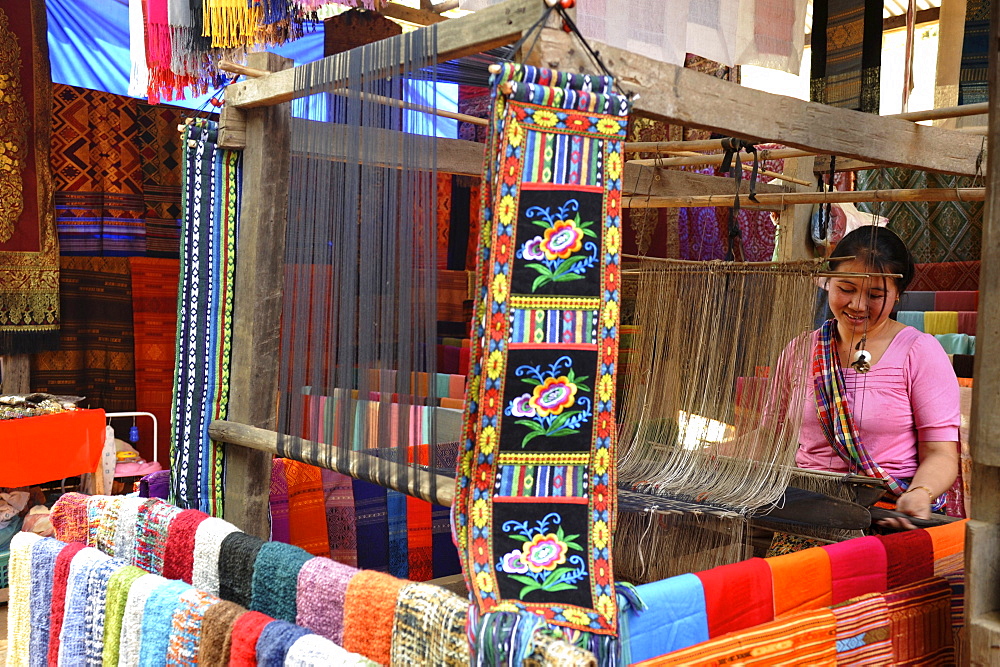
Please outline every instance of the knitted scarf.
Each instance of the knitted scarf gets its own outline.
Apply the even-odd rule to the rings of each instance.
[[[154,502],[140,506],[138,514],[138,524],[136,540],[136,550],[134,564],[149,572],[161,575],[163,567],[163,559],[166,549],[170,523],[182,510],[159,499]]]
[[[259,667],[282,667],[285,663],[285,657],[290,647],[301,637],[310,634],[308,630],[283,620],[276,620],[263,628],[256,646],[256,659]]]
[[[307,634],[298,638],[287,651],[284,663],[285,667],[312,667],[316,665],[340,665],[350,667],[376,667],[376,663],[360,655],[349,652],[328,639],[315,634]],[[415,665],[420,663],[408,663]]]
[[[44,662],[48,648],[52,594],[54,586],[54,574],[58,556],[66,545],[59,541],[49,537],[36,541],[32,547],[32,557],[30,602],[31,608],[30,620],[31,626],[30,655],[38,656],[38,662]]]
[[[17,532],[10,542],[10,552],[8,564],[8,576],[10,589],[10,605],[7,613],[9,654],[7,658],[9,665],[28,665],[31,631],[31,607],[32,589],[33,545],[42,538],[35,533]]]
[[[197,664],[206,667],[226,667],[229,663],[233,627],[240,616],[247,612],[244,608],[230,601],[222,600],[206,610],[202,621],[201,638],[197,660]]]
[[[109,557],[92,547],[86,547],[75,555],[70,566],[66,589],[65,607],[57,652],[58,664],[83,664],[86,660],[87,647],[86,638],[87,626],[88,584],[91,570],[102,562],[109,561]]]
[[[143,626],[145,605],[151,594],[160,587],[167,585],[169,581],[157,575],[145,574],[137,579],[129,589],[122,621],[119,650],[119,664],[132,667],[139,664],[141,650],[143,642]]]
[[[172,629],[170,634],[166,660],[167,667],[179,667],[197,664],[203,622],[207,609],[222,601],[217,597],[192,588],[189,588],[180,595],[180,604],[174,612],[171,623]]]
[[[64,542],[78,542],[86,544],[88,535],[87,506],[87,496],[79,493],[71,492],[62,495],[54,504],[50,513],[50,521],[53,526],[56,538]]]
[[[348,651],[358,653],[380,664],[389,664],[390,660],[393,621],[400,590],[408,583],[384,573],[362,570],[349,581],[344,608],[343,647]]]
[[[143,505],[153,501],[136,497],[125,497],[118,509],[118,519],[115,534],[115,555],[128,563],[133,563],[135,558],[136,536],[139,508]]]
[[[77,553],[85,548],[84,544],[77,542],[69,544],[61,550],[56,559],[56,563],[53,575],[53,588],[50,614],[47,662],[51,664],[57,663],[61,635],[69,574],[72,562]]]
[[[240,532],[236,532],[226,536],[222,542],[218,561],[220,597],[249,608],[251,604],[254,566],[258,552],[264,543],[262,539]]]
[[[164,557],[164,564],[163,577],[170,579],[180,579],[191,584],[192,578],[195,538],[198,525],[208,518],[207,514],[198,510],[190,509],[181,511],[170,523]]]
[[[219,558],[221,545],[226,536],[239,530],[235,526],[219,518],[210,517],[198,525],[195,535],[192,576],[192,585],[201,590],[215,595],[219,595]]]
[[[340,646],[343,642],[343,620],[345,601],[349,582],[359,571],[351,567],[326,558],[317,558],[307,561],[299,571],[297,595],[297,614],[296,623],[313,631]]]
[[[134,566],[129,565],[121,568],[112,574],[108,582],[105,610],[104,640],[102,654],[102,660],[104,664],[113,665],[119,664],[121,633],[125,610],[130,590],[134,582],[146,575],[144,571]]]
[[[396,606],[392,632],[391,663],[395,665],[416,664],[431,664],[452,667],[462,667],[470,663],[469,643],[465,632],[468,613],[468,601],[441,587],[420,583],[410,583],[400,591]]]
[[[299,573],[305,563],[313,558],[311,554],[298,547],[283,543],[269,541],[261,545],[255,560],[252,578],[253,583],[250,608],[278,619],[294,623],[296,619],[296,605],[297,585]]]
[[[167,651],[170,643],[174,613],[181,605],[181,595],[192,588],[183,582],[167,580],[165,584],[156,588],[147,598],[142,615],[142,637],[138,661],[142,665],[161,665],[165,663]]]
[[[88,664],[101,664],[103,659],[106,604],[109,580],[114,573],[127,565],[118,559],[108,559],[96,563],[91,567],[87,581],[85,620],[86,644],[86,655]]]
[[[250,611],[240,616],[233,625],[231,636],[231,649],[228,663],[234,667],[256,667],[257,659],[256,647],[259,637],[266,626],[276,621],[259,612]]]

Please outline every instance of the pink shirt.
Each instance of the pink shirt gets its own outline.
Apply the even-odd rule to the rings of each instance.
[[[867,374],[859,374],[852,368],[843,368],[847,398],[860,434],[869,453],[886,471],[898,477],[912,477],[918,466],[917,442],[958,441],[960,420],[959,386],[950,359],[935,338],[912,327],[906,327],[896,335],[879,361]],[[806,395],[802,403],[803,415],[795,464],[802,468],[848,472],[848,466],[836,453],[828,442],[819,423],[813,384],[807,381]],[[815,331],[812,337],[814,346],[817,335]]]

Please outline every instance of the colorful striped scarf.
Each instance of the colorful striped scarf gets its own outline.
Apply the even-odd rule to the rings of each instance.
[[[54,586],[54,575],[58,556],[66,545],[59,541],[48,537],[35,542],[32,548],[31,594],[30,613],[31,625],[30,654],[37,657],[37,663],[42,665],[45,661],[49,637],[51,603]]]
[[[220,602],[218,597],[190,588],[180,595],[180,604],[175,610],[171,620],[171,630],[168,642],[166,661],[167,667],[178,667],[197,664],[203,622],[205,614],[210,607]]]
[[[839,456],[853,470],[861,469],[865,475],[883,480],[890,491],[898,497],[909,487],[909,481],[894,476],[882,468],[868,453],[857,427],[848,401],[842,367],[836,343],[836,319],[830,319],[823,324],[819,331],[813,357],[813,373],[818,419],[828,441]],[[942,508],[946,499],[944,494],[931,504],[933,511]]]

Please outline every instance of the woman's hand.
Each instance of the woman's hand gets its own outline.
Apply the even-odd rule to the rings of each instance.
[[[923,487],[914,487],[914,491],[903,493],[896,502],[896,511],[920,519],[929,519],[931,515],[931,506],[930,497]],[[911,530],[917,527],[904,518],[888,518],[877,522],[880,526],[897,530]]]

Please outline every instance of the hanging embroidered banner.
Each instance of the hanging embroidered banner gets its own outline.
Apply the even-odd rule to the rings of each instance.
[[[494,79],[494,129],[489,140],[484,180],[474,365],[470,372],[456,505],[456,529],[465,576],[480,611],[532,611],[555,624],[606,636],[617,632],[616,600],[611,565],[611,541],[616,513],[614,393],[618,340],[622,151],[629,101],[611,91],[611,79],[561,73],[507,64]]]

